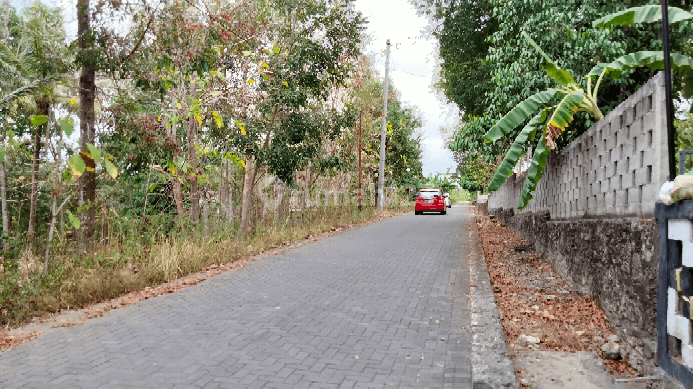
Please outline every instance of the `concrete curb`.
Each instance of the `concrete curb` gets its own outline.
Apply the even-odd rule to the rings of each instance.
[[[500,321],[500,315],[496,304],[479,234],[475,224],[469,233],[470,299],[470,320],[472,377],[474,389],[499,388],[519,388],[513,365],[507,347],[505,334]],[[470,218],[475,223],[475,217]]]

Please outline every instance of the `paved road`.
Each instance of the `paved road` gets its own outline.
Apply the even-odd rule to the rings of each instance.
[[[89,388],[93,387],[206,388],[387,388],[471,388],[469,322],[467,254],[465,225],[470,219],[463,208],[452,208],[446,216],[406,214],[262,259],[238,271],[224,273],[181,291],[110,312],[76,327],[52,329],[35,340],[0,355],[0,387]]]

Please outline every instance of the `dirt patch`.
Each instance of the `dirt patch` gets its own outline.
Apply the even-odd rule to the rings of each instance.
[[[20,344],[25,343],[34,339],[38,337],[44,331],[35,331],[25,332],[14,334],[7,330],[2,330],[4,331],[0,331],[0,350],[4,351],[12,348]]]
[[[602,356],[601,347],[613,333],[604,313],[595,300],[574,292],[549,263],[545,261],[516,233],[496,219],[491,219],[473,208],[482,242],[495,296],[512,359],[526,358],[528,353],[544,351],[565,352],[590,352]],[[595,364],[604,365],[615,378],[637,377],[639,373],[631,367],[626,359],[617,360],[601,359]],[[528,372],[518,368],[518,379],[525,388],[530,383]],[[549,369],[543,374],[551,374]]]

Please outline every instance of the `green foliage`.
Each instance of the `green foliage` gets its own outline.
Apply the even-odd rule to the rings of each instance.
[[[664,67],[664,57],[662,51],[643,51],[625,55],[616,59],[610,63],[601,63],[596,65],[585,78],[594,79],[608,75],[615,79],[620,77],[625,70],[643,67],[647,67],[654,70],[662,70]],[[671,65],[673,70],[677,70],[683,73],[690,72],[693,67],[693,58],[677,53],[671,53]]]
[[[488,191],[495,191],[499,189],[506,180],[513,172],[518,160],[524,153],[525,143],[530,142],[531,144],[535,137],[537,129],[545,122],[546,110],[542,110],[541,112],[535,115],[523,129],[513,143],[505,157],[496,171],[492,180],[488,187]]]
[[[572,77],[566,76],[567,72],[555,65],[552,61],[531,38],[525,35],[528,41],[541,55],[544,69],[551,78],[560,85],[558,89],[548,89],[545,95],[541,92],[522,102],[493,126],[485,136],[487,140],[493,142],[510,133],[540,107],[547,104],[553,97],[559,95],[563,96],[558,104],[545,109],[534,117],[516,138],[508,153],[496,173],[489,189],[493,191],[499,189],[511,173],[527,142],[533,140],[539,125],[546,123],[546,129],[537,144],[533,160],[530,166],[520,199],[519,209],[523,209],[531,198],[531,194],[541,177],[548,156],[549,148],[556,149],[556,140],[569,125],[578,111],[588,112],[595,120],[601,120],[603,116],[596,103],[599,87],[604,77],[610,75],[616,79],[623,70],[642,67],[658,68],[662,63],[662,52],[641,52],[625,55],[608,64],[597,64],[585,78],[587,82],[587,92],[574,82]],[[692,59],[678,54],[672,62],[672,69],[691,70]],[[592,79],[597,77],[597,82],[592,90]],[[547,112],[552,112],[547,121]]]
[[[422,174],[423,168],[421,158],[422,153],[420,136],[414,132],[422,126],[422,121],[411,108],[405,108],[399,100],[390,100],[388,104],[388,128],[391,128],[386,137],[386,159],[385,164],[387,168],[386,184],[401,187],[411,186]],[[375,150],[380,150],[379,136],[373,145]]]
[[[676,148],[677,168],[678,170],[679,157],[678,152],[682,150],[693,150],[693,119],[689,116],[688,118],[681,120],[675,120],[674,124],[676,131]],[[693,156],[689,155],[686,159],[684,165],[685,170],[688,172],[693,168]]]
[[[70,156],[67,161],[68,166],[74,179],[78,178],[83,174],[86,169],[94,169],[87,166],[87,161],[91,161],[95,164],[101,163],[109,176],[114,179],[118,176],[118,170],[111,160],[114,158],[108,153],[102,153],[102,151],[91,144],[87,142],[88,153],[84,152],[76,153]]]
[[[462,0],[454,0],[447,2],[424,1],[425,11],[439,23],[432,33],[440,42],[439,55],[442,60],[440,72],[441,79],[437,86],[443,90],[448,100],[457,104],[461,111],[468,116],[482,116],[487,108],[480,97],[493,90],[493,85],[490,65],[485,60],[491,43],[486,38],[498,30],[498,21],[491,16],[493,8],[492,2],[487,0],[476,1]]]
[[[458,163],[457,172],[459,176],[458,181],[461,188],[472,192],[483,191],[489,187],[492,178],[496,169],[496,163],[488,163],[483,160],[481,156],[473,156],[468,154],[467,156],[456,160]]]
[[[454,189],[448,193],[450,193],[450,198],[453,205],[458,202],[467,201],[472,201],[476,199],[476,195],[475,191],[471,191],[464,189]]]
[[[457,188],[451,179],[449,174],[441,174],[437,173],[435,174],[429,174],[423,186],[426,187],[436,187],[441,189],[444,193],[448,193]]]
[[[558,93],[558,89],[549,89],[531,96],[519,104],[514,108],[492,127],[484,136],[487,142],[494,142],[506,135],[511,134],[516,127],[529,118],[539,109],[547,105]]]
[[[619,25],[625,25],[647,23],[660,22],[662,17],[661,11],[662,9],[661,5],[648,5],[646,6],[629,8],[625,10],[613,13],[598,19],[592,23],[595,28],[607,28]],[[674,7],[670,7],[668,11],[668,21],[670,25],[686,20],[693,19],[693,14],[679,8]]]
[[[611,12],[621,11],[625,7],[644,5],[647,1],[622,0],[610,2],[589,2],[570,0],[507,0],[438,2],[433,0],[411,0],[432,18],[432,28],[441,45],[441,87],[449,99],[457,104],[465,116],[448,147],[454,152],[463,155],[481,156],[485,162],[491,163],[506,150],[510,143],[503,141],[485,145],[482,137],[505,113],[539,91],[545,90],[553,80],[562,86],[579,75],[587,74],[596,62],[608,63],[630,52],[658,50],[662,43],[656,39],[658,28],[654,26],[642,29],[598,29],[592,26],[592,22]],[[651,72],[635,69],[627,71],[627,77],[603,80],[596,102],[605,115],[648,80]],[[558,141],[557,147],[563,147],[588,128],[595,121],[587,115],[576,115],[575,120]],[[672,34],[673,48],[680,47],[686,38],[684,31]],[[565,71],[556,73],[550,69],[552,65],[542,60],[546,57],[557,58],[556,67]],[[525,41],[521,35],[523,31],[543,49],[539,52]],[[508,134],[508,139],[515,139],[519,133],[517,129]],[[582,89],[587,88],[584,80],[577,80]],[[467,98],[458,97],[467,92]],[[476,69],[482,74],[473,74]],[[536,66],[538,60],[542,67]]]
[[[80,306],[191,272],[217,262],[220,256],[231,260],[247,253],[247,243],[262,248],[373,216],[372,210],[322,208],[307,210],[302,214],[280,214],[257,217],[259,201],[250,202],[250,235],[241,237],[237,232],[247,161],[258,167],[257,182],[269,176],[279,178],[274,185],[290,191],[305,184],[308,193],[329,184],[355,181],[357,113],[364,115],[364,170],[368,180],[373,180],[379,145],[379,123],[382,88],[360,51],[365,18],[353,8],[352,0],[240,0],[229,3],[214,0],[201,10],[187,2],[169,2],[155,9],[124,4],[118,12],[131,18],[112,30],[107,2],[94,9],[91,30],[82,37],[89,48],[81,49],[77,40],[66,45],[60,12],[40,5],[19,11],[4,3],[0,5],[0,112],[0,161],[5,166],[10,230],[0,233],[2,273],[0,279],[0,323],[19,323],[35,312],[53,312],[66,306]],[[420,183],[422,170],[420,136],[416,133],[422,122],[414,110],[401,104],[394,91],[389,97],[386,173],[387,185],[405,187]],[[76,66],[92,65],[99,74],[107,75],[108,81],[97,80],[96,137],[81,145],[74,142],[79,90]],[[95,251],[84,254],[76,237],[82,235],[89,206],[79,202],[77,177],[93,168],[96,174]],[[42,149],[38,178],[44,184],[38,193],[36,238],[29,248],[25,243],[31,191],[33,136],[40,125]],[[45,256],[48,270],[18,271],[18,258],[34,258]],[[47,236],[50,221],[55,221],[50,242]],[[199,221],[192,210],[203,207]],[[49,113],[39,115],[38,107],[47,107]],[[354,193],[354,183],[343,190]]]
[[[30,118],[30,120],[32,125],[35,126],[39,126],[44,124],[47,123],[48,119],[48,117],[44,115],[35,115]]]
[[[545,132],[538,143],[535,151],[533,157],[520,197],[518,209],[524,209],[532,198],[531,193],[535,190],[537,185],[543,174],[543,170],[547,162],[549,152],[549,148],[547,148],[543,141],[546,134]]]
[[[386,146],[385,179],[386,186],[396,186],[409,188],[416,187],[420,182],[423,170],[421,158],[421,136],[418,131],[422,124],[420,116],[411,108],[404,105],[398,98],[395,85],[390,82],[390,95],[388,101],[388,110],[386,128]],[[383,86],[375,76],[369,74],[360,80],[361,84],[352,92],[352,101],[349,105],[350,110],[361,113],[362,140],[363,144],[362,151],[363,164],[366,175],[372,179],[377,180],[381,134],[382,102]],[[342,154],[342,159],[348,162],[351,171],[356,171],[358,154],[358,120],[355,115],[353,129],[343,139],[346,154]]]

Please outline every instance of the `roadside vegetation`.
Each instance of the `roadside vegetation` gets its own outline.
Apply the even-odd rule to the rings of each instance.
[[[97,3],[89,7],[81,0],[77,4],[79,40],[66,36],[60,11],[38,3],[24,10],[0,2],[0,201],[2,216],[0,235],[0,325],[18,325],[38,315],[86,305],[192,273],[214,264],[224,263],[324,231],[382,217],[374,212],[380,141],[380,123],[383,87],[361,51],[365,20],[349,0],[329,1],[303,0],[212,2],[197,6],[187,2]],[[389,213],[410,207],[410,191],[423,185],[420,134],[421,119],[398,99],[396,89],[391,88],[388,107],[386,178],[386,205]],[[357,211],[358,155],[362,157],[363,211]]]
[[[514,156],[532,151],[543,157],[549,148],[559,150],[569,144],[603,115],[607,114],[648,81],[661,65],[655,54],[626,56],[638,52],[661,53],[660,24],[655,19],[636,24],[619,16],[615,22],[599,23],[608,19],[607,15],[650,4],[656,8],[660,3],[643,0],[621,0],[606,2],[555,0],[486,0],[478,1],[456,0],[443,2],[432,0],[410,0],[430,21],[429,28],[440,44],[440,80],[437,85],[449,101],[458,106],[463,116],[448,145],[455,155],[463,187],[489,189],[493,176],[516,139],[523,140],[513,148],[512,157],[498,174],[496,184],[509,174],[517,161]],[[594,92],[599,78],[598,93],[591,93],[591,104],[583,97],[584,107],[573,115],[562,115],[566,101],[554,98],[543,101],[552,109],[536,120],[548,128],[554,112],[561,114],[557,121],[560,138],[554,130],[546,147],[539,147],[542,131],[536,131],[535,137],[517,137],[531,124],[531,128],[537,127],[532,116],[519,118],[499,134],[491,133],[493,142],[487,142],[484,136],[511,110],[532,96],[552,88],[572,87],[569,95],[578,90]],[[669,1],[672,14],[671,46],[676,66],[687,71],[691,67],[679,60],[692,55],[690,36],[693,25],[676,16],[675,7],[691,12],[690,4],[683,1]],[[675,97],[680,91],[684,97],[690,97],[691,72],[675,72],[674,85]],[[618,58],[627,60],[622,68],[606,71],[617,77],[598,77],[608,66],[599,68],[596,74],[589,73],[599,64],[613,65]],[[677,130],[680,139],[685,139],[691,118],[681,120]],[[531,184],[540,178],[540,174],[532,174]],[[529,166],[529,161],[523,159],[522,166]],[[568,119],[572,121],[570,126],[563,126]],[[528,184],[527,194],[531,193],[532,186]],[[649,65],[655,69],[635,66]],[[683,141],[678,147],[686,147]],[[541,157],[535,165],[541,165]]]
[[[468,191],[464,189],[454,189],[450,192],[450,197],[452,204],[463,201],[474,201],[477,197],[475,192]]]

